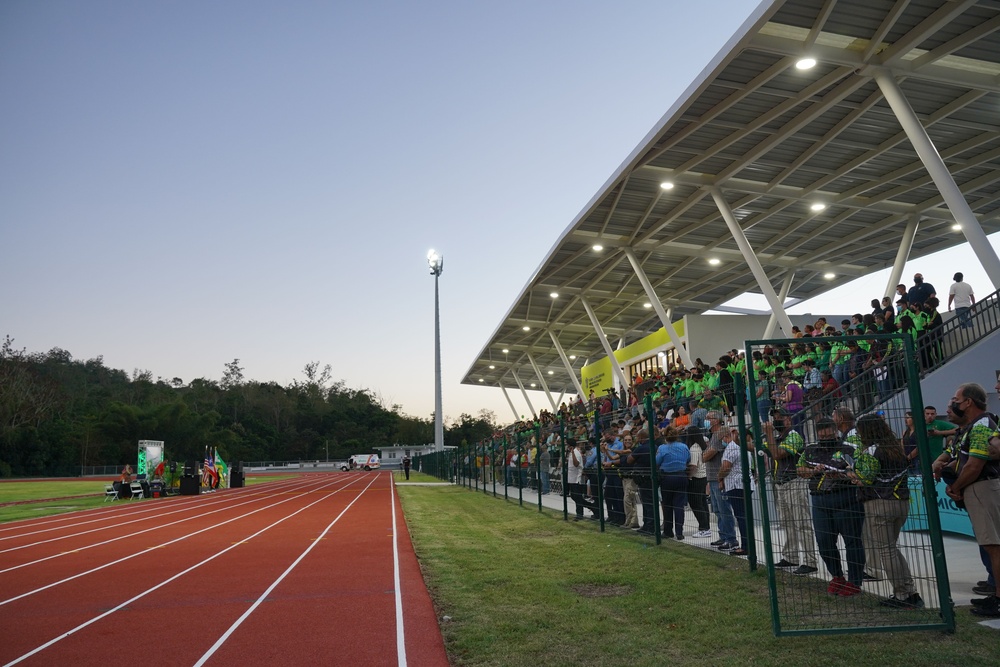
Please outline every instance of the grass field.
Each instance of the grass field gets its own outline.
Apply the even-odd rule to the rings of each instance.
[[[542,666],[651,665],[928,665],[997,665],[998,633],[976,624],[967,609],[958,609],[959,627],[954,635],[931,631],[775,638],[772,634],[766,576],[747,572],[745,562],[670,542],[656,548],[650,541],[615,530],[601,535],[593,527],[563,521],[561,514],[540,513],[456,487],[399,486],[416,551],[439,615],[452,618],[441,625],[452,665]]]
[[[60,480],[23,481],[0,482],[0,504],[21,501],[39,501],[15,505],[0,506],[0,522],[52,515],[99,506],[105,503],[105,485],[110,482],[99,480],[64,479]],[[294,478],[294,473],[285,475],[246,475],[246,482],[248,486]],[[67,497],[92,493],[91,497],[81,498],[69,498]]]
[[[444,481],[436,477],[423,473],[411,470],[409,482],[412,483],[445,483]],[[404,484],[406,483],[405,474],[402,470],[393,471],[393,475],[396,482]]]

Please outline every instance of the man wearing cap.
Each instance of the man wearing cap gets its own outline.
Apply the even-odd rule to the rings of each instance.
[[[949,404],[947,412],[949,419],[960,427],[958,438],[956,477],[946,488],[947,495],[956,502],[963,502],[970,518],[977,543],[988,553],[993,575],[1000,572],[1000,461],[990,459],[990,444],[997,432],[997,424],[986,410],[987,398],[985,388],[975,383],[967,383],[959,386]],[[994,592],[983,599],[975,601],[972,614],[985,617],[1000,617],[1000,580],[994,579]],[[951,460],[952,454],[945,451],[932,465],[935,475],[940,475],[943,469]]]

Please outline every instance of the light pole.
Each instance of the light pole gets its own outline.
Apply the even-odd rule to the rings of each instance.
[[[441,382],[440,322],[439,307],[438,281],[443,269],[443,257],[432,249],[427,256],[431,275],[435,276],[435,423],[434,427],[435,451],[444,451],[443,435],[442,393]]]

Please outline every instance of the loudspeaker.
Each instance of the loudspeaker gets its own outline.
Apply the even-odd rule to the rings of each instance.
[[[196,463],[192,460],[187,460],[184,465],[183,475],[186,477],[195,477],[197,474],[197,468]]]
[[[200,495],[200,481],[195,477],[185,476],[180,479],[180,495]]]
[[[230,474],[230,488],[243,488],[245,485],[245,478],[243,472],[234,470]]]

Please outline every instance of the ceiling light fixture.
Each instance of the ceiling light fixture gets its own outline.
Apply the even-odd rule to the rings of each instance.
[[[673,183],[668,181],[665,181],[660,183],[660,188],[664,190],[671,190],[675,187]]]
[[[810,209],[815,212],[823,211],[826,207],[826,204],[817,202],[810,205]]]
[[[826,272],[823,277],[827,280],[831,280],[835,278],[837,274],[830,272]]]
[[[717,258],[710,258],[708,261],[709,264],[715,266],[721,264],[721,260]]]
[[[551,292],[550,295],[551,298],[555,299],[559,297],[559,294],[556,292]]]
[[[800,70],[808,70],[816,66],[817,62],[814,58],[807,57],[799,60],[795,63],[795,67]]]
[[[603,246],[599,244],[595,244],[594,246],[593,244],[593,250],[597,252],[600,252],[604,250]]]

